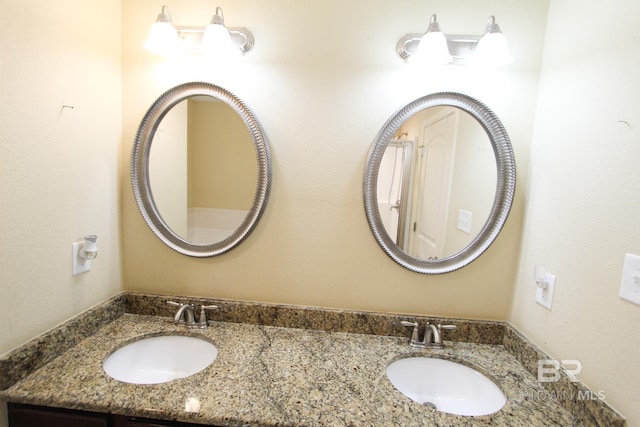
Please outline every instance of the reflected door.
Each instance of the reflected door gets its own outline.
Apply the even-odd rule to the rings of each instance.
[[[424,122],[422,126],[422,138],[423,144],[419,147],[420,160],[418,180],[414,185],[416,198],[413,226],[414,234],[412,256],[424,259],[442,258],[444,253],[446,237],[447,223],[455,154],[458,114],[458,110],[451,108],[447,108],[437,115]]]

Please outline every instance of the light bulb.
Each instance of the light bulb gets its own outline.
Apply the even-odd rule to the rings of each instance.
[[[505,65],[513,61],[513,59],[509,51],[508,44],[506,37],[501,31],[499,27],[495,22],[495,18],[491,16],[487,24],[485,34],[480,40],[477,45],[471,62],[475,65],[489,67],[493,67]]]
[[[449,52],[446,37],[441,31],[436,19],[435,13],[431,18],[429,27],[419,42],[417,50],[410,58],[411,62],[416,63],[435,66],[444,65],[451,62],[453,59]]]
[[[200,49],[202,53],[219,57],[229,56],[233,55],[234,51],[230,33],[224,24],[224,19],[222,10],[219,6],[210,23],[206,28],[200,45]],[[239,49],[236,53],[240,53]]]
[[[233,48],[230,34],[224,25],[216,24],[209,24],[206,29],[201,42],[200,48],[202,52],[209,55],[224,56],[230,56],[233,52]]]
[[[164,5],[161,12],[157,17],[156,21],[152,26],[149,32],[147,39],[143,45],[146,50],[164,56],[169,56],[177,54],[180,50],[180,40],[176,30],[173,25],[169,9]]]

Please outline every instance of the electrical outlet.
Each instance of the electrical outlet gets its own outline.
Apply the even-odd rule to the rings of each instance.
[[[85,272],[89,271],[91,267],[91,260],[84,260],[84,263],[82,263],[83,260],[79,256],[79,251],[83,246],[84,242],[78,242],[72,243],[72,275],[75,276]]]
[[[537,284],[536,295],[536,302],[548,309],[551,310],[556,280],[556,276],[549,273],[546,270],[543,266],[536,266],[535,268],[534,277]]]
[[[627,301],[640,305],[640,256],[629,254],[625,254],[619,297]]]
[[[459,208],[459,213],[457,223],[457,228],[460,230],[470,234],[471,232],[472,216],[472,212],[467,211]]]

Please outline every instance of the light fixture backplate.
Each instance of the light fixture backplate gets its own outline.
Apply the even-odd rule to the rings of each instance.
[[[175,26],[176,30],[181,41],[185,49],[185,53],[192,54],[200,54],[199,47],[206,27],[194,26]],[[241,27],[227,27],[230,34],[233,45],[239,49],[242,55],[246,55],[253,47],[255,42],[254,38],[251,32],[245,28]]]
[[[451,64],[464,65],[468,63],[478,43],[482,36],[468,35],[449,35],[445,34],[449,51],[453,59]],[[409,33],[402,37],[398,42],[396,46],[396,52],[400,58],[407,62],[416,51],[419,43],[423,35],[422,33]]]

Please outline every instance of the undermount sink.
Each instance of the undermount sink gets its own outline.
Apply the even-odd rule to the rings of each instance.
[[[110,377],[123,382],[137,384],[158,384],[190,376],[208,367],[216,359],[218,352],[216,346],[209,342],[196,337],[176,335],[166,335],[147,338],[133,342],[117,350],[105,359],[103,363],[103,369]]]
[[[395,361],[388,366],[386,372],[389,379],[396,389],[409,398],[421,404],[446,413],[469,416],[477,416],[491,414],[501,409],[507,401],[504,394],[496,384],[479,372],[467,366],[447,360],[423,357],[410,357]]]

